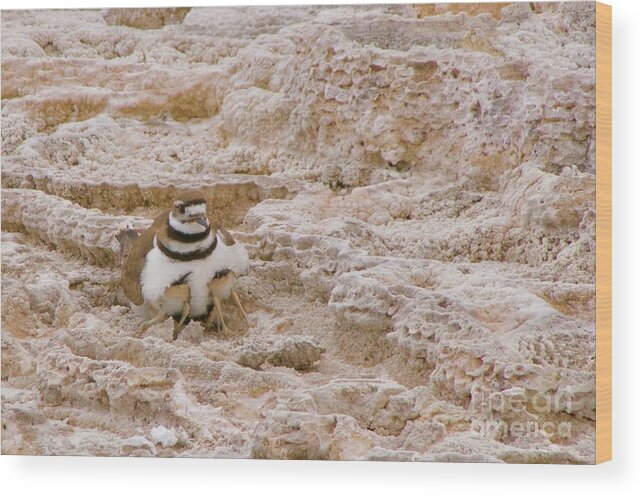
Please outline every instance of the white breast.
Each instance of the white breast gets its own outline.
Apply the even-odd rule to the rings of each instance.
[[[190,317],[196,317],[205,315],[210,304],[212,303],[207,284],[217,272],[226,269],[233,270],[238,276],[247,273],[249,262],[248,254],[243,244],[239,242],[231,246],[226,246],[218,234],[216,248],[207,258],[193,261],[180,261],[169,258],[158,249],[155,238],[153,248],[147,253],[145,265],[141,277],[142,292],[144,300],[158,307],[158,302],[167,287],[187,273],[191,272],[188,281],[191,291],[191,306]]]

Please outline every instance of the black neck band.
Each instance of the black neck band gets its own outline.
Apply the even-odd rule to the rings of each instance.
[[[172,259],[180,261],[191,261],[206,258],[213,252],[217,244],[217,238],[215,235],[213,242],[207,247],[205,249],[182,253],[173,251],[168,248],[157,238],[157,246],[163,254]]]
[[[207,238],[210,233],[210,226],[205,231],[197,233],[185,233],[176,229],[168,222],[167,227],[166,234],[168,238],[178,241],[186,243],[196,242],[201,241]]]

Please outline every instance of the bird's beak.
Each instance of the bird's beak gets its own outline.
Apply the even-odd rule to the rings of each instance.
[[[199,217],[195,219],[195,222],[199,223],[201,225],[205,228],[207,228],[209,225],[208,221],[206,217]]]

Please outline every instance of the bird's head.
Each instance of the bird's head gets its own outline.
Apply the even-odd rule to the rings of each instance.
[[[202,194],[195,192],[191,193],[183,194],[176,198],[173,206],[172,215],[175,221],[186,227],[189,232],[193,232],[196,229],[204,230],[210,228],[206,214],[207,204]]]

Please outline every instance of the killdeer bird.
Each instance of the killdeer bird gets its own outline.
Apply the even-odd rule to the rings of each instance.
[[[137,334],[141,335],[147,328],[171,316],[175,318],[174,336],[175,340],[187,318],[200,319],[207,317],[207,323],[212,325],[217,317],[221,328],[227,330],[221,310],[221,300],[231,297],[245,318],[247,317],[234,287],[237,277],[246,273],[249,267],[248,253],[242,243],[237,243],[223,227],[212,227],[206,215],[206,202],[199,192],[191,192],[180,196],[175,200],[173,208],[160,214],[149,228],[140,233],[131,229],[121,230],[116,236],[121,246],[122,266],[122,284],[125,295],[135,305],[149,304],[158,311],[156,316],[139,327]]]

